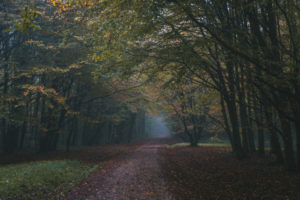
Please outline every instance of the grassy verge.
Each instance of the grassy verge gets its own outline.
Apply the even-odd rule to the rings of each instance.
[[[59,161],[43,161],[3,166],[0,167],[0,200],[20,199],[25,200],[30,199],[34,200],[54,197],[57,194],[65,193],[84,179],[93,171],[100,167],[100,165],[93,165],[77,161],[65,160],[61,160]]]
[[[231,145],[227,143],[198,143],[198,145],[199,147],[204,146],[221,147],[230,147]],[[167,144],[166,145],[165,144],[166,148],[170,148],[181,147],[190,146],[190,143],[176,143],[174,144],[169,144],[171,145]]]

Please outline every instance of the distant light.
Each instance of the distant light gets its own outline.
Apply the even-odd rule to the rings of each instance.
[[[151,136],[158,137],[165,137],[170,136],[170,131],[168,127],[167,128],[167,123],[165,121],[163,117],[157,116],[151,116],[152,123],[151,124]]]

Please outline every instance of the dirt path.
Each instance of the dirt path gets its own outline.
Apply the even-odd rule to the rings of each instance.
[[[158,144],[153,141],[142,145],[131,152],[127,154],[110,161],[101,168],[80,185],[76,187],[67,195],[67,199],[80,199],[97,200],[95,199],[104,200],[149,200],[153,199],[158,200],[168,200],[173,199],[168,190],[167,186],[163,180],[160,167],[158,163],[159,156],[158,149],[162,147],[162,144]]]

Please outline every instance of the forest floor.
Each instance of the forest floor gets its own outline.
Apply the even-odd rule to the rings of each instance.
[[[217,146],[201,146],[199,147],[187,147],[165,148],[161,149],[160,154],[160,164],[165,181],[169,188],[169,192],[175,196],[175,199],[182,200],[188,199],[191,200],[213,200],[217,199],[224,200],[259,200],[300,200],[300,173],[286,171],[282,165],[275,164],[270,156],[263,158],[256,156],[240,161],[233,156],[230,148]]]
[[[174,199],[168,191],[168,187],[165,183],[159,161],[160,156],[159,154],[159,150],[165,147],[165,144],[156,140],[152,140],[132,149],[126,154],[115,158],[106,163],[103,167],[94,173],[87,179],[69,193],[65,199],[74,200],[74,199],[91,200],[95,200],[99,199],[104,200],[156,200],[167,200]]]
[[[221,146],[207,146],[191,147],[176,145],[164,145],[175,143],[172,140],[156,139],[129,145],[110,145],[102,147],[88,148],[81,150],[76,150],[70,153],[49,154],[47,158],[45,156],[31,158],[30,156],[19,157],[14,160],[11,158],[1,159],[0,164],[15,163],[24,162],[30,160],[75,159],[85,162],[96,164],[102,163],[100,167],[93,172],[85,179],[67,193],[62,193],[49,195],[44,199],[77,200],[149,200],[181,200],[240,199],[264,199],[277,200],[286,199],[295,200],[300,199],[300,174],[286,171],[283,166],[277,165],[273,163],[270,157],[262,158],[255,156],[251,158],[240,161],[236,160],[230,152],[230,148]]]
[[[270,158],[260,158],[255,156],[252,158],[241,161],[236,160],[231,153],[229,147],[215,146],[211,146],[189,147],[177,145],[165,145],[166,141],[153,140],[144,143],[129,152],[109,161],[100,169],[94,173],[87,179],[70,192],[65,199],[112,200],[167,200],[171,199],[178,200],[189,200],[226,199],[230,200],[237,199],[266,199],[275,200],[288,199],[300,199],[300,174],[285,171],[283,167],[279,165],[275,165]]]

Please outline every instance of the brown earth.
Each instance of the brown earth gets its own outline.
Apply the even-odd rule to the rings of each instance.
[[[38,154],[22,153],[11,155],[1,154],[0,164],[5,164],[25,162],[39,160],[74,159],[86,162],[97,164],[104,161],[104,165],[93,173],[85,180],[65,195],[61,194],[51,196],[61,200],[172,200],[208,200],[212,199],[229,200],[241,200],[239,199],[252,200],[260,199],[269,200],[300,200],[300,174],[295,172],[289,172],[284,169],[284,166],[273,163],[271,157],[263,157],[254,156],[245,160],[239,161],[231,154],[231,149],[226,147],[186,147],[166,148],[164,144],[177,142],[169,139],[155,139],[134,144],[114,145],[108,145],[100,147],[75,149],[69,153],[62,152],[47,154]]]
[[[65,199],[76,200],[86,199],[91,200],[131,200],[135,199],[140,200],[151,200],[149,199],[158,200],[167,200],[174,199],[168,191],[168,187],[164,181],[162,172],[158,161],[160,156],[158,150],[164,147],[164,144],[151,141],[144,144],[132,150],[127,154],[113,159],[108,162],[100,169],[94,173],[86,180],[72,190]]]

